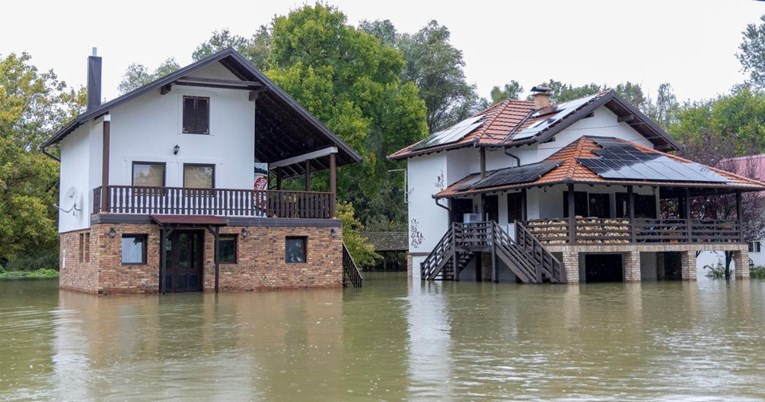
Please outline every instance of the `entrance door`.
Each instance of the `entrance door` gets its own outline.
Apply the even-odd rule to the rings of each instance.
[[[165,286],[167,292],[179,292],[202,291],[203,243],[204,231],[187,231],[175,230],[170,236],[165,250],[167,264],[165,276]]]
[[[499,218],[498,195],[491,195],[489,196],[485,196],[484,201],[484,209],[485,215],[484,219],[486,219],[489,221],[498,222]]]

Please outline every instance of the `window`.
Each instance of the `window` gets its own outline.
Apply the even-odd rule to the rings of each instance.
[[[78,251],[79,249],[79,259],[78,257],[79,262],[83,262],[84,260],[84,233],[80,233],[79,236]],[[750,249],[751,247],[751,242],[750,244]]]
[[[303,263],[307,262],[306,247],[307,241],[307,237],[287,237],[285,244],[285,261],[288,263]]]
[[[199,164],[184,164],[184,188],[209,189],[214,188],[215,165]]]
[[[183,133],[194,134],[209,134],[209,98],[207,97],[183,96]]]
[[[748,251],[757,253],[761,252],[761,242],[759,241],[752,241],[754,242],[749,242],[748,247]]]
[[[89,232],[84,234],[84,258],[85,262],[90,262],[90,234]]]
[[[165,187],[165,163],[155,162],[133,162],[132,171],[132,185],[142,187]]]
[[[122,264],[146,264],[146,253],[147,235],[140,235],[126,234],[122,236],[122,253],[121,260]]]
[[[574,194],[574,200],[575,216],[585,217],[589,216],[588,205],[588,197],[586,192],[580,192],[576,191]],[[568,217],[568,191],[563,191],[563,217],[566,218]]]
[[[219,240],[219,262],[227,264],[233,264],[237,263],[237,235],[220,235]]]

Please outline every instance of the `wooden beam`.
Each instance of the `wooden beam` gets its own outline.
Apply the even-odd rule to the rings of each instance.
[[[269,164],[269,169],[275,169],[273,168],[288,166],[294,164],[298,164],[305,161],[322,157],[337,153],[339,148],[332,146],[317,151],[311,152],[293,157],[270,163]]]
[[[622,122],[633,122],[631,121],[635,120],[635,116],[630,114],[631,115],[621,116],[617,118],[617,122],[621,123]]]
[[[102,128],[102,189],[101,194],[102,198],[101,203],[101,211],[108,213],[109,211],[109,193],[108,189],[109,181],[110,147],[110,115],[106,115],[103,117]]]
[[[311,191],[312,187],[312,183],[311,181],[312,177],[311,170],[311,161],[306,159],[305,164],[305,191]]]
[[[479,148],[480,162],[480,179],[484,179],[486,176],[486,150],[484,147],[480,147],[482,148]]]
[[[330,167],[329,178],[329,189],[331,193],[331,203],[330,207],[331,217],[335,218],[335,214],[336,194],[336,154],[333,153],[329,155],[329,163]]]
[[[568,213],[569,227],[568,240],[569,244],[576,244],[576,229],[575,206],[575,201],[574,184],[570,182],[567,186],[568,194],[567,192],[568,202]]]
[[[171,83],[164,85],[160,88],[160,93],[161,95],[165,95],[170,92],[173,84]]]
[[[254,90],[249,93],[248,97],[249,101],[257,101],[257,100],[265,90],[264,88],[259,88],[261,89]]]
[[[249,88],[260,88],[265,86],[257,81],[234,80],[209,78],[193,77],[184,77],[175,81],[175,84],[180,85],[187,85],[213,87],[215,86],[224,87]]]
[[[736,207],[737,219],[739,227],[739,241],[744,242],[743,220],[742,201],[742,194],[740,190],[736,190]]]
[[[636,241],[635,224],[634,219],[635,221],[635,199],[634,188],[630,184],[627,188],[628,215],[630,222],[630,231],[631,243],[635,243]]]

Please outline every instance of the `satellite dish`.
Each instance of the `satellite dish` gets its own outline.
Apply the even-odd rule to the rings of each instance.
[[[74,187],[70,187],[64,194],[61,198],[61,206],[53,205],[58,209],[66,213],[72,212],[76,217],[76,212],[81,211],[81,208],[77,208],[77,204],[79,200],[79,191]]]

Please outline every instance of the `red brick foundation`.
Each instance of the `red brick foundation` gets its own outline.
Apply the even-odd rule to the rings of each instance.
[[[332,236],[331,227],[247,227],[248,237],[242,237],[242,227],[224,227],[219,230],[221,234],[237,234],[237,264],[219,264],[219,285],[221,290],[234,291],[244,291],[291,288],[342,287],[343,274],[342,261],[342,228],[335,228],[336,236]],[[95,224],[88,230],[69,232],[60,234],[61,246],[60,256],[61,260],[60,287],[64,289],[101,294],[132,293],[158,293],[160,260],[159,254],[160,230],[156,224]],[[123,234],[148,234],[147,253],[147,263],[139,265],[122,265],[121,260],[121,238]],[[212,234],[204,229],[204,244],[203,291],[215,291],[214,240]],[[285,240],[287,236],[307,236],[307,263],[286,263],[285,258]],[[89,255],[80,257],[80,239],[85,240],[85,233],[89,234]],[[107,233],[112,226],[116,229],[116,236],[112,239]]]

